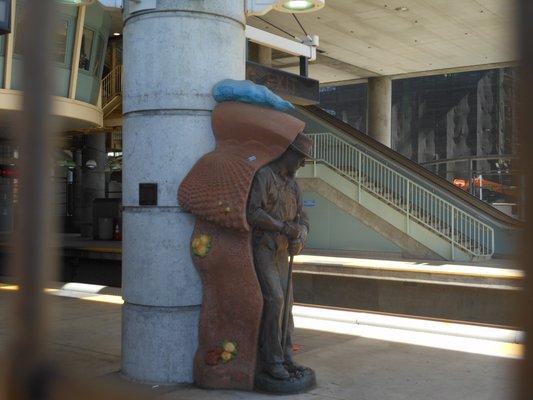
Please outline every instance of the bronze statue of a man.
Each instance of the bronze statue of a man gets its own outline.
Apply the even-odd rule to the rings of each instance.
[[[235,101],[221,101],[213,111],[212,124],[217,148],[200,158],[180,184],[178,196],[180,207],[197,217],[190,244],[192,260],[202,280],[203,292],[198,335],[198,346],[194,359],[194,383],[202,388],[252,390],[282,394],[300,393],[311,389],[316,383],[314,370],[296,365],[292,359],[292,317],[289,312],[292,301],[288,256],[300,252],[305,243],[308,230],[307,218],[302,209],[301,193],[293,177],[311,152],[312,141],[302,134],[306,123],[274,107]],[[267,98],[276,98],[271,92]]]
[[[293,328],[292,307],[293,299],[289,273],[289,256],[297,255],[305,245],[309,228],[308,220],[304,211],[301,192],[295,180],[295,172],[303,166],[307,157],[311,157],[312,140],[302,134],[298,134],[288,149],[277,159],[259,169],[254,178],[250,193],[247,210],[247,218],[252,230],[252,243],[254,264],[263,297],[263,312],[260,331],[259,346],[260,367],[273,378],[282,380],[290,378],[290,374],[302,368],[293,361],[291,339]],[[289,325],[286,333],[284,332],[283,321],[284,308],[289,310]]]

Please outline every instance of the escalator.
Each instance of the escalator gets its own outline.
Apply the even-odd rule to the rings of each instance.
[[[522,223],[470,194],[423,167],[315,106],[299,106],[292,114],[306,122],[305,133],[312,137],[315,143],[315,160],[307,164],[298,176],[300,183],[306,191],[316,192],[337,204],[343,204],[343,209],[357,218],[367,226],[377,231],[413,256],[467,261],[486,259],[494,257],[509,257],[515,254]]]

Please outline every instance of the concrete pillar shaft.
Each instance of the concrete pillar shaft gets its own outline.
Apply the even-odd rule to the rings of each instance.
[[[259,63],[266,66],[272,66],[272,48],[271,48],[264,46],[259,46],[258,57],[259,59]]]
[[[211,94],[212,86],[223,79],[245,79],[244,0],[212,1],[182,0],[158,1],[156,9],[129,13],[129,2],[125,2],[124,17],[123,172],[123,295],[125,302],[123,313],[122,373],[128,378],[143,382],[169,384],[192,381],[193,358],[197,345],[198,320],[202,294],[200,279],[192,263],[189,246],[195,218],[180,209],[177,202],[177,190],[183,178],[200,157],[213,149],[215,144],[211,129],[211,112],[216,104]],[[139,183],[157,183],[158,204],[154,206],[139,206]]]
[[[106,155],[106,135],[101,133],[101,134],[84,135],[83,142],[81,166],[82,179],[81,180],[82,193],[81,200],[81,216],[82,218],[80,230],[83,237],[93,237],[93,203],[96,198],[103,198],[105,195],[105,177]],[[96,161],[96,167],[92,169],[87,168],[86,163],[90,160]]]
[[[375,139],[387,146],[391,148],[391,135],[392,95],[392,80],[388,77],[368,78],[368,134]]]

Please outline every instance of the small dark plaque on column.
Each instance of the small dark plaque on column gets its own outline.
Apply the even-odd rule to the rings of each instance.
[[[139,183],[139,205],[152,206],[157,205],[157,183]]]

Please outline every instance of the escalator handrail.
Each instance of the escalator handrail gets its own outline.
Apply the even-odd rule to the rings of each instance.
[[[373,150],[381,154],[399,164],[413,173],[422,177],[438,187],[498,221],[516,228],[523,227],[523,222],[516,219],[500,211],[467,192],[457,187],[445,179],[435,174],[399,153],[330,114],[316,106],[310,105],[306,106],[296,106],[331,125],[337,129],[359,141]]]

